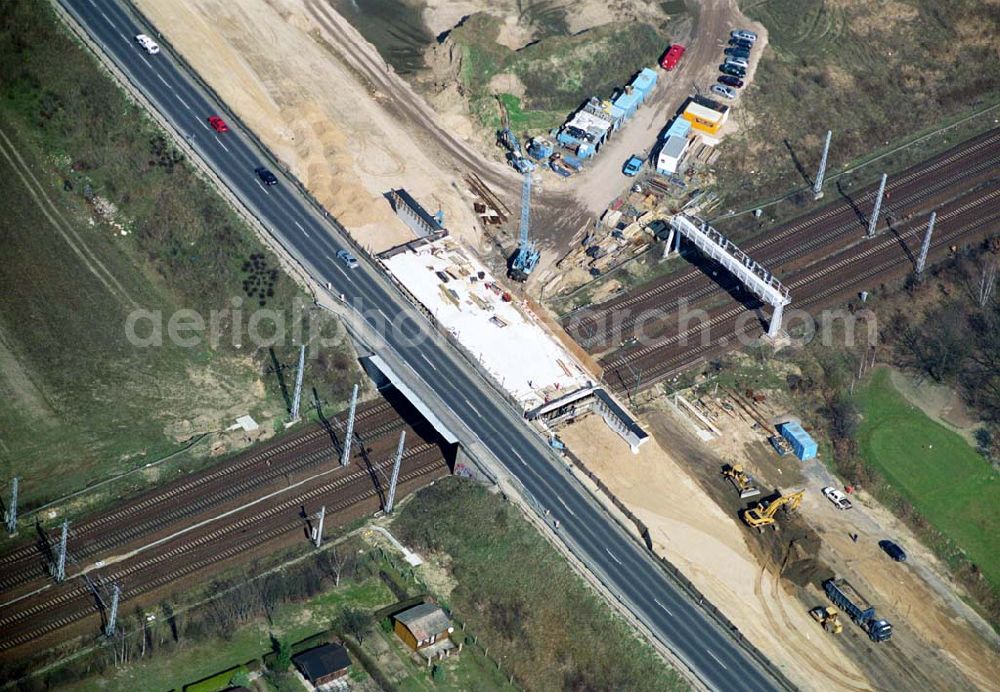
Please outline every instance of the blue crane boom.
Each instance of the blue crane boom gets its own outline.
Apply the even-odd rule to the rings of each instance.
[[[524,281],[536,267],[540,258],[540,253],[530,239],[530,205],[532,178],[530,171],[524,171],[522,188],[519,241],[517,250],[512,258],[510,276],[515,280]]]

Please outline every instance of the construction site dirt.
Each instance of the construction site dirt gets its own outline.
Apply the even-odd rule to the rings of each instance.
[[[130,608],[154,602],[157,593],[178,591],[236,563],[251,560],[281,548],[307,542],[319,508],[325,505],[328,529],[377,510],[383,505],[400,433],[405,430],[407,437],[396,497],[401,497],[448,473],[448,458],[452,452],[406,402],[394,396],[392,402],[380,399],[358,409],[351,462],[345,469],[339,466],[345,415],[237,456],[195,476],[188,477],[147,492],[125,504],[77,522],[70,534],[65,581],[57,584],[46,576],[46,564],[52,553],[46,532],[39,527],[37,541],[16,547],[0,557],[4,580],[0,603],[0,660],[14,660],[28,643],[34,652],[76,635],[96,634],[108,609],[110,588],[116,583],[122,590],[122,602]]]
[[[660,398],[650,403],[639,418],[655,438],[635,456],[620,447],[593,416],[561,430],[561,438],[648,528],[655,551],[671,560],[739,629],[803,689],[988,689],[997,658],[990,641],[954,611],[950,601],[935,596],[922,576],[886,562],[876,545],[886,529],[874,522],[868,527],[857,512],[871,513],[866,497],[854,495],[855,511],[839,512],[820,494],[821,481],[812,475],[822,464],[774,455],[757,421],[732,402],[733,414],[717,416],[718,437],[708,444],[692,433],[684,419]],[[861,629],[846,619],[844,632],[834,637],[807,616],[809,608],[828,603],[820,584],[831,576],[846,576],[878,604],[880,616],[890,618],[896,631],[891,641],[875,645]],[[740,522],[740,511],[780,492],[785,494],[801,489],[806,491],[802,506],[795,512],[778,514],[776,527],[757,532]],[[720,470],[735,461],[749,470],[761,495],[743,500]],[[746,405],[769,420],[781,413],[781,405]],[[849,538],[850,533],[860,534],[857,544]]]
[[[285,0],[239,8],[207,0],[192,2],[137,0],[136,5],[221,97],[364,246],[381,251],[412,238],[381,196],[389,188],[406,187],[430,209],[443,209],[449,230],[489,261],[514,250],[516,217],[500,233],[479,223],[464,177],[475,172],[490,193],[515,209],[520,189],[519,175],[501,162],[501,151],[487,147],[489,139],[464,115],[437,113],[417,90],[385,62],[374,47],[330,4],[313,0]],[[715,68],[719,46],[734,25],[754,26],[766,43],[766,33],[740,14],[733,0],[700,3],[684,61],[651,102],[595,162],[569,180],[544,175],[532,201],[533,235],[541,245],[542,260],[531,283],[542,285],[556,274],[551,265],[570,247],[573,236],[627,185],[619,169],[625,156],[653,146],[658,132],[689,93],[692,82],[702,80]],[[469,2],[450,8],[431,3],[426,13],[434,25],[493,7],[491,3]],[[585,12],[614,20],[614,9],[604,3],[574,3],[569,17],[584,22],[581,4],[592,5]]]
[[[790,289],[794,308],[813,310],[855,298],[858,291],[872,289],[912,271],[931,209],[939,214],[930,254],[932,259],[946,255],[954,245],[962,246],[990,231],[995,226],[997,189],[996,166],[1000,159],[1000,131],[995,130],[898,176],[887,205],[888,220],[880,223],[880,236],[873,240],[864,239],[864,206],[870,205],[875,191],[866,189],[806,216],[745,244],[746,251],[772,269]],[[607,353],[602,360],[608,383],[620,390],[633,386],[634,372],[642,371],[642,386],[649,386],[697,361],[741,342],[735,319],[747,310],[758,310],[760,305],[718,267],[695,258],[696,267],[657,280],[599,306],[577,311],[563,319],[564,326],[592,353]],[[707,310],[708,318],[684,322],[678,318],[678,307]],[[760,323],[743,329],[747,343],[760,331]],[[684,344],[688,341],[702,341],[706,324],[710,326],[711,338],[708,344]]]

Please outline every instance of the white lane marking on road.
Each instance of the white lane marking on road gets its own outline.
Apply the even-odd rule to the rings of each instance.
[[[672,611],[659,601],[658,600],[654,598],[654,601],[658,607],[665,611],[668,615],[673,616],[673,615]]]
[[[260,187],[263,192],[269,196],[270,194],[267,189],[260,181],[257,181],[258,186]]]
[[[617,558],[610,550],[611,549],[606,548],[605,550],[612,560],[618,564],[618,565],[623,566],[623,564],[620,559]]]
[[[727,666],[710,650],[706,649],[706,652],[723,668],[728,670]]]
[[[431,362],[425,353],[421,352],[421,356],[424,361],[435,371],[437,371],[437,367]]]
[[[527,466],[529,465],[527,463],[520,454],[515,450],[511,450],[512,452],[517,458],[521,463],[522,465]]]
[[[230,151],[222,142],[217,136],[215,138],[216,140],[222,148],[228,152]]]
[[[199,119],[198,122],[207,130],[211,131],[211,128],[203,121]]]
[[[482,415],[476,407],[470,402],[468,398],[464,398],[465,401],[470,408],[479,418],[480,418],[484,417]]]
[[[140,54],[140,57],[145,64],[152,70],[152,66],[149,62],[144,56]]]
[[[162,75],[158,74],[157,73],[157,78],[166,86],[169,88],[172,88],[168,82],[164,79]]]
[[[556,495],[558,501],[566,510],[571,515],[575,517],[575,513],[572,510],[563,499],[560,495]]]
[[[175,97],[189,110],[191,110],[191,107],[179,96]]]
[[[114,26],[114,24],[107,14],[106,15],[103,11],[99,11],[101,15],[109,25]]]

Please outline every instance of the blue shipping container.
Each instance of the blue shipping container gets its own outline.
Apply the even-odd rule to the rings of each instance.
[[[632,83],[633,88],[643,93],[643,101],[651,93],[655,86],[657,81],[657,72],[648,68],[644,68],[637,76]]]
[[[666,139],[671,136],[687,137],[691,129],[691,122],[678,116],[671,124],[662,138]]]
[[[642,94],[634,90],[630,93],[623,93],[614,100],[614,105],[620,108],[625,113],[625,117],[629,118],[635,113],[642,101]]]
[[[817,444],[798,422],[793,421],[789,421],[779,425],[779,429],[783,437],[788,441],[797,457],[801,460],[808,460],[814,458],[817,453]]]

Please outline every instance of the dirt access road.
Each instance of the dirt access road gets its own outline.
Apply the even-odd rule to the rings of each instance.
[[[723,52],[731,31],[736,28],[750,28],[758,34],[754,55],[754,68],[767,42],[767,33],[763,26],[746,18],[739,10],[734,0],[705,0],[692,9],[698,13],[689,36],[678,36],[674,40],[685,45],[686,51],[676,69],[669,72],[660,70],[657,87],[652,97],[620,131],[607,143],[584,172],[570,179],[578,200],[591,214],[599,215],[630,180],[620,171],[624,163],[632,154],[648,156],[660,132],[688,97],[696,93],[705,93],[718,76],[717,66],[723,61]]]

